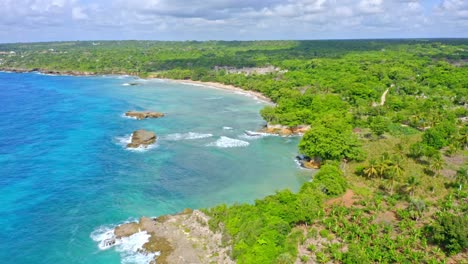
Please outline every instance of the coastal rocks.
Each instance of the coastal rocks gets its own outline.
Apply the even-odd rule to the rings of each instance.
[[[214,232],[210,230],[208,223],[210,218],[202,212],[198,210],[184,210],[183,212],[173,215],[167,215],[155,218],[142,217],[138,222],[122,224],[114,229],[114,234],[110,241],[120,240],[125,237],[129,237],[142,232],[146,232],[149,236],[147,241],[143,245],[141,250],[147,254],[157,254],[155,260],[158,264],[173,263],[235,263],[229,258],[230,247],[224,245],[229,244],[226,240],[223,241],[223,236],[221,232]]]
[[[128,223],[119,226],[115,228],[114,233],[116,238],[127,237],[139,232],[140,228],[140,225],[137,223]]]
[[[141,120],[141,119],[152,118],[160,118],[164,116],[164,113],[148,111],[141,112],[135,111],[127,111],[124,116],[131,117]]]
[[[303,155],[298,155],[297,157],[296,155],[296,159],[301,166],[302,167],[308,169],[319,169],[321,165],[321,159],[318,158],[312,159],[310,157]]]
[[[276,124],[278,125],[269,124],[269,123],[260,131],[262,132],[272,134],[277,134],[283,136],[297,135],[301,135],[308,131],[310,129],[310,125],[301,125],[292,127],[281,125]]]
[[[145,148],[154,143],[155,143],[157,138],[155,133],[150,131],[142,130],[138,130],[134,132],[133,132],[132,136],[131,141],[127,146],[129,148],[134,148],[145,147]]]

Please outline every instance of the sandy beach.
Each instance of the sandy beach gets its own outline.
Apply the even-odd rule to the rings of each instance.
[[[153,78],[156,79],[179,83],[188,84],[192,85],[203,86],[211,88],[226,90],[247,95],[254,98],[266,103],[270,104],[274,104],[272,100],[269,98],[260,93],[255,91],[245,90],[241,88],[236,86],[213,82],[207,82],[188,80],[167,79],[163,78]]]

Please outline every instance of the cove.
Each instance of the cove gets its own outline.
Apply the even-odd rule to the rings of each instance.
[[[121,76],[95,76],[91,77],[51,76],[34,73],[0,73],[0,225],[0,263],[142,263],[138,260],[115,250],[101,251],[90,235],[98,231],[126,221],[131,221],[144,215],[153,216],[175,213],[186,208],[208,207],[221,203],[250,202],[285,188],[296,190],[310,178],[310,171],[300,169],[294,161],[299,137],[246,136],[244,130],[257,131],[264,123],[258,113],[265,103],[236,93],[204,87],[157,80],[144,80]],[[129,151],[124,147],[131,133],[139,128],[154,131],[158,136],[158,143],[144,151]],[[129,110],[151,110],[164,112],[166,116],[159,119],[133,120],[122,115]]]

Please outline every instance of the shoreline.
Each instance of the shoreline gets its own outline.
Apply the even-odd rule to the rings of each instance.
[[[215,82],[209,82],[197,81],[182,79],[174,79],[150,77],[149,80],[153,79],[158,80],[183,84],[191,85],[196,86],[201,86],[221,90],[231,91],[234,92],[241,93],[250,97],[252,97],[263,102],[272,105],[276,104],[269,98],[259,92],[244,89],[236,86]]]
[[[13,73],[32,73],[36,72],[47,75],[70,76],[76,76],[74,77],[83,76],[125,76],[136,77],[137,79],[148,80],[158,80],[177,83],[181,84],[194,85],[194,86],[198,85],[209,88],[234,92],[240,93],[249,97],[253,97],[255,99],[270,105],[276,105],[271,99],[259,92],[250,90],[247,90],[240,87],[225,84],[217,82],[207,82],[190,80],[184,79],[180,79],[160,78],[151,76],[146,78],[137,76],[137,75],[121,72],[118,73],[102,74],[91,72],[69,71],[43,70],[45,69],[18,69],[0,68],[0,72]]]

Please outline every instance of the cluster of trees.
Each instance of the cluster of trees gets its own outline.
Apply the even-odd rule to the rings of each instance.
[[[295,232],[291,232],[297,224],[311,224],[323,214],[323,202],[325,198],[342,194],[346,190],[347,184],[337,162],[331,162],[324,165],[319,173],[315,176],[314,181],[304,184],[297,194],[287,190],[278,192],[261,200],[256,200],[254,205],[240,204],[231,206],[221,205],[205,211],[211,216],[210,223],[211,229],[223,231],[225,237],[232,241],[232,257],[236,259],[238,263],[293,263],[297,254],[297,243],[302,234]]]

